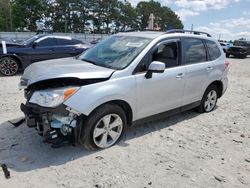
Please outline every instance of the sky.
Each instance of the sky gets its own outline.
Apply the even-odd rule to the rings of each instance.
[[[218,39],[225,40],[233,40],[238,39],[242,37],[250,40],[250,0],[155,0],[162,4],[169,7],[179,15],[184,25],[184,29],[191,29],[191,25],[193,24],[194,30],[208,32],[214,37]],[[128,0],[134,7],[141,0]]]

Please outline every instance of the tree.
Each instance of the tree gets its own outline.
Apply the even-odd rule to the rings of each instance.
[[[12,31],[12,19],[11,4],[10,0],[1,0],[0,3],[0,31]]]
[[[160,3],[153,0],[151,0],[148,2],[142,1],[138,3],[136,8],[137,10],[140,21],[140,28],[142,29],[146,29],[148,25],[148,22],[150,14],[153,13],[155,17],[155,21],[154,19],[155,24],[156,24],[161,27],[161,30],[165,30],[171,28],[182,29],[183,27],[183,25],[178,16],[169,8],[165,6],[162,7]]]
[[[119,13],[116,19],[115,18],[116,31],[120,31],[118,30],[124,31],[127,29],[125,28],[136,29],[137,29],[139,24],[138,19],[137,20],[138,15],[135,8],[132,7],[131,3],[130,3],[126,1],[124,3],[120,2],[119,3]]]
[[[36,21],[42,19],[43,17],[44,9],[45,3],[44,5],[44,0],[14,0],[13,3],[12,7],[13,23],[15,28],[21,28],[28,27],[26,28],[34,32],[37,28],[36,27]]]

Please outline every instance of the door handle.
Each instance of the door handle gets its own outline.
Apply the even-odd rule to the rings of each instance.
[[[212,69],[213,71],[213,67],[208,67],[206,69],[209,73]]]
[[[54,49],[52,48],[49,49],[50,52],[54,52]]]
[[[178,79],[182,79],[184,77],[184,73],[181,73],[177,75],[176,78]]]

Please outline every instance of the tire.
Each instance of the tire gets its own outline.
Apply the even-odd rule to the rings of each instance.
[[[229,58],[230,56],[230,54],[226,53],[226,57]]]
[[[4,57],[0,59],[0,74],[4,76],[12,76],[16,75],[19,69],[19,64],[17,60],[11,57]]]
[[[216,106],[218,99],[218,88],[214,85],[210,85],[206,90],[203,96],[202,100],[200,104],[196,109],[199,113],[208,113],[214,110]]]
[[[121,137],[126,127],[127,123],[127,121],[125,113],[122,108],[117,105],[113,104],[105,104],[99,107],[86,118],[80,126],[80,130],[79,143],[84,147],[89,150],[104,149],[113,146]],[[117,122],[113,125],[118,125],[112,128],[112,126],[111,128],[113,122]]]

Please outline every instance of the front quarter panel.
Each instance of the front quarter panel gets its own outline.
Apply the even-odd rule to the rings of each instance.
[[[99,106],[110,101],[117,100],[122,100],[128,103],[130,106],[134,115],[136,108],[135,103],[136,99],[135,94],[135,77],[131,75],[131,76],[120,78],[115,79],[111,79],[107,81],[99,83],[83,86],[72,96],[67,100],[64,104],[77,111],[87,116],[95,109]]]

